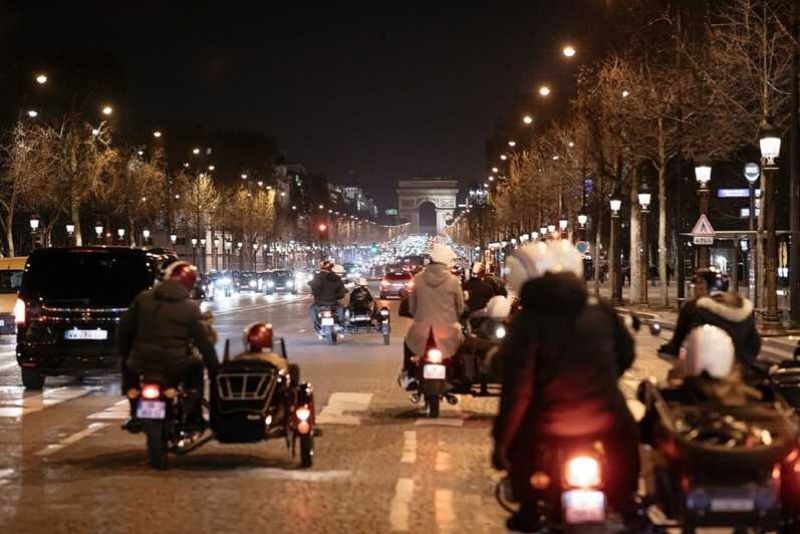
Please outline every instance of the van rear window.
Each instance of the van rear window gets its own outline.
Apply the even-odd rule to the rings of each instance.
[[[31,256],[22,283],[21,294],[27,299],[40,299],[46,304],[67,307],[76,306],[127,307],[140,292],[150,287],[154,281],[154,275],[145,256],[126,253],[116,253],[112,251],[81,251],[67,250]]]
[[[0,270],[0,294],[16,293],[20,287],[22,279],[22,270]]]

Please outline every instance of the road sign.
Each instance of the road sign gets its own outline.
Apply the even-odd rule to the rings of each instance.
[[[576,248],[580,254],[585,254],[590,251],[590,246],[589,242],[585,241],[578,241],[576,244]]]
[[[760,166],[756,163],[747,163],[744,168],[744,175],[748,182],[753,183],[759,179],[760,175]]]
[[[714,238],[709,236],[696,236],[692,238],[695,245],[713,245]]]
[[[705,214],[701,214],[693,228],[691,235],[694,237],[709,237],[713,238],[715,234],[714,230]]]

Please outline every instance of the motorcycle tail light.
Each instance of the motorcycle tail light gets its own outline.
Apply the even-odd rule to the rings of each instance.
[[[326,310],[322,312],[322,317],[332,317],[332,313],[328,310]]]
[[[501,339],[505,338],[506,334],[506,330],[504,326],[501,325],[496,328],[495,332],[495,336],[497,339]]]
[[[145,384],[142,388],[142,398],[149,400],[154,400],[159,398],[161,393],[159,386],[154,384]]]
[[[442,353],[438,348],[432,348],[427,351],[427,358],[428,362],[437,364],[441,363],[443,358]]]
[[[537,490],[542,491],[546,489],[550,486],[551,480],[549,476],[545,472],[537,471],[532,475],[530,479],[531,487]]]
[[[387,317],[391,314],[390,313],[389,309],[384,307],[380,311],[380,315],[383,317]]]
[[[577,456],[570,459],[566,465],[565,478],[568,485],[577,488],[597,488],[601,483],[600,463],[596,458],[589,456]]]
[[[296,407],[295,414],[299,421],[304,422],[308,421],[311,415],[311,411],[308,405],[304,405],[297,408]]]
[[[24,324],[26,321],[26,305],[23,300],[18,298],[15,303],[13,310],[13,314],[15,318],[15,323],[18,325]]]

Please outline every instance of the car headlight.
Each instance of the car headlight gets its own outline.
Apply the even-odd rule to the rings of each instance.
[[[288,280],[286,283],[287,287],[292,287],[294,286],[294,282],[292,280]]]
[[[275,286],[275,284],[273,280],[268,280],[267,283],[267,287],[271,287],[270,288]]]
[[[228,277],[227,277],[220,279],[220,284],[223,285],[229,285],[232,283],[232,279]]]
[[[257,287],[257,281],[255,280],[250,280],[249,283],[249,287]]]

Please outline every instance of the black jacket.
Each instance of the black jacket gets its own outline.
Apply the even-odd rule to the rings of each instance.
[[[198,305],[190,300],[188,292],[185,288],[176,282],[168,280],[152,289],[146,290],[140,294],[122,317],[117,332],[117,340],[119,351],[126,360],[126,365],[132,370],[139,373],[151,372],[178,375],[191,363],[196,360],[191,347],[196,347],[201,354],[207,367],[213,370],[218,364],[215,349],[201,320],[201,312]]]
[[[341,278],[333,272],[327,271],[319,271],[309,283],[315,304],[327,306],[334,306],[346,295],[347,291]]]
[[[349,307],[354,310],[363,311],[371,311],[374,300],[372,295],[368,288],[360,286],[351,291],[350,296]]]
[[[476,277],[471,278],[463,284],[463,288],[467,293],[467,297],[466,304],[470,313],[477,311],[486,307],[487,303],[492,297],[500,295],[506,296],[507,292],[500,282],[489,276],[480,278]]]
[[[758,356],[761,346],[761,340],[756,327],[752,302],[734,293],[725,293],[711,297],[702,297],[688,301],[681,310],[672,340],[661,347],[660,351],[672,354],[677,354],[685,338],[693,328],[707,324],[713,325],[723,329],[731,336],[736,352],[737,359],[746,364],[751,364]]]
[[[618,387],[618,378],[632,365],[634,357],[633,339],[612,307],[589,298],[582,281],[570,274],[549,274],[525,284],[520,294],[522,309],[510,325],[499,356],[503,361],[503,380],[500,410],[493,429],[497,453],[515,463],[530,455],[533,445],[541,440],[578,437],[608,436],[611,431],[619,435],[636,435],[636,427],[623,396]]]

